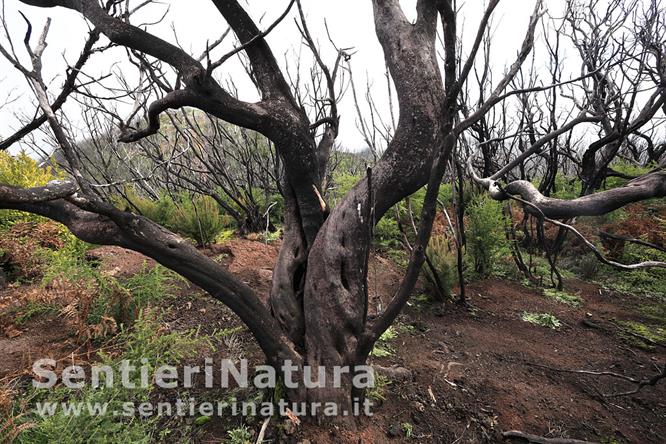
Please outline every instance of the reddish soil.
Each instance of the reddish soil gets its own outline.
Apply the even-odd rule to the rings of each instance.
[[[303,425],[286,439],[271,421],[268,434],[277,442],[328,443],[384,443],[388,442],[449,443],[502,442],[502,431],[515,430],[550,437],[568,437],[598,442],[666,443],[666,381],[644,389],[638,394],[613,398],[604,395],[633,389],[624,380],[561,372],[553,369],[605,370],[643,379],[655,374],[657,365],[666,364],[666,352],[660,347],[645,351],[621,336],[612,319],[642,320],[637,308],[646,301],[632,297],[608,293],[585,282],[568,282],[568,291],[579,294],[585,301],[579,308],[563,305],[519,283],[493,279],[474,283],[468,287],[469,306],[451,304],[444,306],[411,304],[402,314],[396,327],[400,335],[389,344],[395,352],[390,356],[372,360],[385,368],[395,365],[408,369],[412,377],[389,384],[373,417],[361,420],[358,433],[351,434],[339,428]],[[0,330],[15,328],[21,333],[16,337],[0,337],[0,349],[4,352],[0,370],[0,378],[23,373],[32,355],[66,357],[77,349],[76,341],[67,334],[58,316],[35,317],[23,326],[14,326],[6,302],[15,297],[16,289],[11,287],[0,294]],[[180,297],[168,302],[170,311],[165,320],[169,329],[182,330],[200,326],[205,333],[242,324],[226,307],[186,284],[178,283]],[[207,252],[263,294],[268,294],[271,271],[278,249],[273,245],[236,239]],[[372,256],[369,277],[372,310],[388,301],[401,276],[388,259]],[[121,274],[138,272],[147,259],[130,251],[106,248],[95,251],[105,270]],[[220,354],[240,353],[258,362],[262,359],[248,332],[244,330],[238,334],[239,343],[222,345]],[[557,330],[532,325],[519,319],[524,311],[554,314],[564,325]],[[226,439],[226,423],[215,419],[204,426],[199,442],[219,442]],[[413,428],[410,441],[406,440],[403,425],[409,423]],[[255,431],[261,426],[246,419]]]
[[[400,323],[414,326],[417,333],[401,334],[395,342],[395,356],[374,360],[383,366],[398,365],[413,371],[412,382],[389,385],[384,402],[371,420],[362,423],[362,429],[371,438],[347,442],[401,442],[401,438],[390,439],[386,432],[400,430],[403,423],[411,423],[414,429],[411,442],[502,442],[501,431],[514,430],[549,437],[568,437],[599,442],[663,443],[666,436],[666,383],[646,388],[638,394],[624,397],[608,397],[604,395],[632,390],[633,386],[613,378],[564,373],[533,365],[562,369],[606,370],[642,379],[658,373],[657,366],[666,363],[665,350],[643,351],[622,340],[610,326],[607,330],[588,326],[609,326],[611,318],[640,319],[634,310],[638,301],[630,297],[611,296],[593,285],[580,282],[570,283],[571,291],[580,290],[585,302],[579,309],[555,302],[517,283],[492,279],[469,286],[470,307],[450,305],[443,310],[411,307],[401,316]],[[519,319],[524,311],[553,313],[565,324],[557,330],[531,325]],[[318,439],[311,442],[341,442],[339,436],[331,436],[328,441]]]
[[[29,328],[22,328],[9,325],[5,325],[0,336],[0,349],[4,358],[0,361],[0,379],[9,375],[15,375],[24,371],[27,373],[36,359],[47,358],[60,359],[79,349],[67,331],[62,329],[62,322],[57,319],[41,319],[32,323]]]
[[[155,261],[140,254],[120,247],[112,246],[102,246],[89,251],[86,256],[89,260],[98,261],[100,271],[115,277],[123,277],[135,275],[147,268],[155,265]]]

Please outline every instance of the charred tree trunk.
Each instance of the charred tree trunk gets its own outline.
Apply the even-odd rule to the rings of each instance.
[[[335,366],[352,367],[365,364],[367,355],[359,351],[360,340],[365,331],[368,307],[367,271],[373,225],[394,205],[426,184],[433,157],[433,148],[441,145],[442,106],[445,97],[436,57],[435,36],[437,11],[431,2],[421,2],[419,19],[416,25],[409,24],[396,1],[374,1],[376,27],[400,100],[400,117],[396,134],[385,155],[376,166],[329,214],[313,240],[308,237],[302,225],[302,216],[288,198],[285,240],[275,269],[271,300],[273,313],[299,349],[307,365],[331,369]],[[329,386],[306,393],[308,401],[335,401],[346,409],[359,393],[352,390],[351,379],[346,379],[340,388]]]

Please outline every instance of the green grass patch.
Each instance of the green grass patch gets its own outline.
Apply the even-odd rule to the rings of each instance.
[[[33,318],[44,315],[54,315],[58,313],[59,309],[57,305],[50,303],[32,302],[32,301],[23,307],[14,310],[17,314],[14,321],[16,325],[22,325]]]
[[[666,344],[666,328],[652,326],[634,321],[617,321],[617,324],[624,330],[621,334],[622,337],[631,343],[643,349],[649,350],[653,349],[655,343],[662,344]]]
[[[225,442],[229,444],[252,444],[252,434],[248,428],[244,425],[243,425],[234,429],[227,431],[228,438]]]
[[[376,401],[382,401],[386,400],[386,391],[388,386],[392,383],[390,379],[384,375],[380,375],[375,372],[374,377],[374,383],[373,387],[366,392],[366,396],[370,399]]]
[[[622,293],[643,296],[648,296],[658,298],[663,300],[666,295],[666,269],[661,268],[645,269],[641,269],[630,271],[624,271],[602,264],[597,279],[603,287]],[[628,264],[646,261],[666,261],[666,253],[643,247],[639,245],[626,243],[623,254],[622,262]]]
[[[666,295],[666,270],[662,269],[625,271],[619,271],[607,266],[603,266],[604,271],[603,275],[597,278],[597,282],[605,288],[621,293],[640,296],[663,297]]]
[[[148,306],[166,298],[172,297],[175,289],[173,282],[183,278],[161,265],[149,266],[145,264],[140,272],[127,278],[117,278],[101,272],[95,263],[85,258],[90,245],[69,234],[63,248],[55,251],[43,250],[42,254],[46,263],[45,272],[41,283],[44,288],[62,279],[85,289],[85,293],[92,296],[86,322],[91,325],[100,323],[105,315],[116,319],[117,325],[133,323],[140,311]]]
[[[370,354],[372,356],[381,358],[393,355],[394,351],[389,343],[392,340],[398,337],[398,332],[395,327],[391,326],[383,333],[375,344]]]
[[[65,243],[63,247],[57,250],[50,250],[44,249],[40,251],[47,265],[42,280],[42,285],[46,286],[50,284],[58,278],[64,277],[70,281],[92,281],[98,278],[99,274],[90,261],[86,260],[85,255],[87,251],[91,248],[91,245],[80,240],[68,232],[65,236]]]
[[[529,323],[540,326],[555,329],[561,327],[562,323],[554,315],[546,313],[535,313],[523,312],[521,316],[522,320]]]
[[[123,281],[122,286],[132,294],[135,304],[142,308],[150,304],[173,296],[175,288],[172,282],[176,279],[182,279],[177,274],[159,264],[153,267],[144,266],[141,272]]]
[[[555,289],[543,289],[544,296],[545,296],[558,302],[575,307],[579,306],[583,303],[583,299],[579,296],[568,293],[564,291],[560,291]]]
[[[17,428],[26,428],[19,433],[14,442],[24,444],[31,444],[55,442],[67,444],[95,442],[108,443],[124,442],[141,443],[156,442],[160,436],[159,416],[143,417],[112,415],[113,411],[123,412],[124,402],[132,402],[137,405],[150,399],[156,388],[151,382],[147,387],[141,387],[139,371],[130,372],[131,380],[137,387],[132,389],[124,387],[117,381],[109,388],[102,380],[100,388],[93,388],[88,384],[80,390],[73,390],[63,387],[51,389],[30,389],[13,407],[11,420]],[[162,324],[158,316],[141,314],[133,329],[121,332],[117,340],[124,350],[120,355],[101,354],[101,364],[110,366],[114,371],[114,376],[119,377],[121,361],[126,359],[136,366],[146,365],[151,375],[157,367],[167,364],[173,365],[186,359],[195,357],[199,352],[210,346],[210,342],[196,331],[162,333]],[[60,408],[51,416],[41,416],[34,410],[38,402],[69,403],[81,403],[80,405],[105,405],[108,413],[103,415],[82,407],[80,416],[67,414]]]
[[[666,326],[666,302],[656,302],[658,303],[648,305],[644,305],[639,308],[639,313],[651,321],[662,326]]]

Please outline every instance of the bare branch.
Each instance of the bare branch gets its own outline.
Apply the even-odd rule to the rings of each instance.
[[[0,184],[0,202],[11,204],[28,203],[39,203],[68,197],[76,193],[79,189],[77,185],[70,181],[51,181],[45,187],[23,188]]]

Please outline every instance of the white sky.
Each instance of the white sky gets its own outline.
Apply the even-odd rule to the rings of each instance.
[[[326,35],[324,19],[336,44],[340,47],[354,47],[356,52],[352,59],[355,82],[362,95],[367,79],[374,85],[373,94],[380,106],[387,106],[384,75],[385,71],[383,53],[375,35],[371,0],[339,0],[332,2],[317,0],[302,0],[311,32],[321,45],[325,61],[332,63],[335,55]],[[87,23],[78,13],[60,8],[44,9],[25,5],[16,0],[5,0],[5,16],[17,49],[27,65],[28,59],[21,45],[26,26],[18,11],[22,11],[33,22],[35,39],[47,17],[53,18],[48,41],[49,45],[44,57],[44,73],[51,86],[50,93],[55,96],[59,92],[67,60],[72,64],[78,57],[87,33]],[[151,32],[175,44],[172,25],[177,32],[180,45],[197,56],[204,50],[207,41],[215,41],[228,26],[209,0],[171,1],[152,6],[149,10],[151,19],[160,16],[168,4],[170,9],[165,22],[150,28]],[[523,39],[529,16],[534,6],[534,0],[503,0],[495,12],[492,60],[499,72],[512,63]],[[4,58],[0,58],[0,105],[9,93],[17,101],[0,110],[0,135],[7,136],[19,126],[16,114],[34,115],[34,100],[25,80]],[[267,39],[283,68],[287,59],[294,64],[294,55],[301,47],[300,37],[294,22],[297,12],[295,6],[291,13]],[[110,69],[123,72],[130,78],[136,78],[136,69],[123,60],[124,51],[117,50],[92,57],[83,71],[92,76],[108,73]],[[364,144],[356,125],[356,117],[351,94],[346,94],[340,107],[342,119],[339,143],[347,149],[362,149]],[[478,0],[459,2],[463,14],[459,21],[464,42],[469,42],[475,33],[485,2]],[[258,20],[265,14],[260,29],[268,26],[286,7],[288,0],[255,0],[246,6],[254,19]],[[233,78],[239,88],[239,95],[246,100],[256,100],[257,96],[249,80],[237,61],[229,61],[217,71],[219,76]],[[79,106],[71,98],[65,108],[67,115],[75,122]],[[402,0],[403,7],[409,18],[414,16],[415,0]],[[561,7],[563,2],[548,0],[548,7]],[[303,47],[304,63],[309,63],[309,53]],[[229,38],[224,47],[228,50],[235,42]]]

